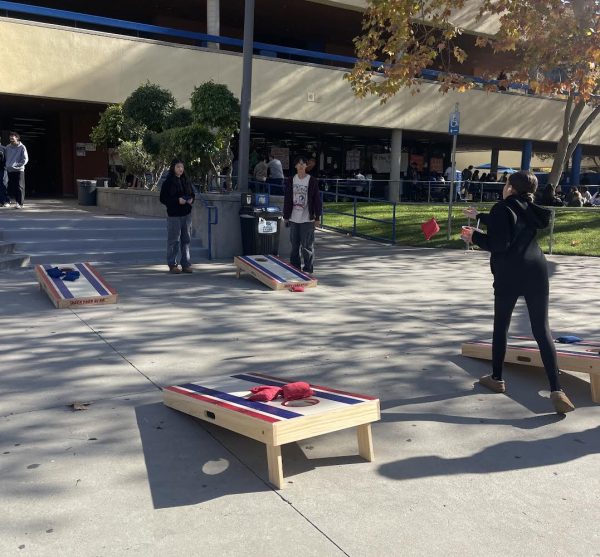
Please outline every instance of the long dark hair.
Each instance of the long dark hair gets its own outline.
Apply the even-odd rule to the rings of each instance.
[[[187,176],[185,172],[185,163],[182,159],[178,158],[174,158],[171,162],[168,173],[169,177],[174,178],[176,177],[174,169],[177,164],[184,164],[184,171],[181,176],[180,180],[186,194],[192,194],[192,188],[191,183]]]
[[[510,175],[508,179],[508,183],[516,193],[516,195],[522,199],[527,200],[532,202],[538,186],[538,181],[536,176],[531,171],[521,170]]]

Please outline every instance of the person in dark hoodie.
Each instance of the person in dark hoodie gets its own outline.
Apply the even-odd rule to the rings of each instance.
[[[502,374],[502,368],[505,357],[508,331],[513,310],[519,297],[524,296],[528,310],[532,331],[539,348],[550,386],[552,402],[557,413],[564,413],[574,410],[574,406],[560,387],[556,353],[548,321],[549,284],[547,262],[536,240],[537,230],[546,228],[550,221],[551,211],[533,204],[532,200],[538,184],[536,176],[528,171],[520,171],[509,176],[502,193],[503,199],[494,205],[489,214],[479,214],[473,207],[463,211],[467,217],[479,219],[488,228],[486,233],[471,227],[464,227],[461,237],[465,242],[470,242],[491,253],[490,264],[494,280],[494,317],[492,351],[492,374],[480,378],[479,383],[495,392],[504,393],[506,389]]]
[[[193,273],[190,258],[190,249],[192,222],[191,212],[195,197],[192,186],[184,171],[184,162],[180,159],[174,159],[171,163],[167,176],[161,188],[160,195],[160,201],[167,207],[167,261],[170,272],[175,274],[184,273]],[[178,258],[182,268],[178,268]]]
[[[317,179],[306,172],[308,159],[299,155],[294,162],[296,173],[293,177],[288,179],[284,189],[284,201],[283,218],[286,225],[290,227],[290,241],[292,245],[290,260],[291,265],[309,274],[313,274],[314,266],[314,245],[315,227],[319,225],[322,208],[321,199]],[[301,265],[301,259],[305,261],[302,269]]]

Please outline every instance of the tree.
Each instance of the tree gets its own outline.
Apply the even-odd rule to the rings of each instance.
[[[210,157],[211,167],[207,179],[210,184],[213,175],[221,174],[225,168],[229,168],[228,183],[232,183],[231,172],[233,157],[230,146],[233,135],[239,130],[240,114],[240,105],[238,100],[225,84],[216,84],[212,80],[195,88],[190,98],[194,122],[207,127],[214,136],[214,148]]]
[[[91,141],[99,147],[110,148],[115,148],[122,142],[126,134],[125,127],[125,118],[122,109],[122,105],[116,104],[108,107],[104,112],[100,114],[100,119],[97,125],[93,127],[90,136]]]
[[[159,132],[163,130],[167,119],[176,108],[176,101],[171,92],[159,86],[148,81],[139,87],[127,98],[123,104],[123,112],[125,116],[142,125],[149,130]]]
[[[600,0],[482,0],[478,18],[497,18],[497,31],[493,36],[479,36],[474,45],[494,53],[505,52],[513,55],[503,57],[504,71],[512,83],[520,83],[538,94],[565,99],[563,125],[549,181],[557,183],[564,167],[585,132],[600,113]],[[435,65],[443,70],[439,77],[442,94],[450,90],[465,91],[474,87],[475,81],[460,74],[456,69],[467,59],[467,54],[458,43],[462,31],[452,23],[452,13],[464,7],[466,0],[367,0],[368,5],[363,18],[363,35],[355,39],[358,61],[347,77],[356,95],[362,97],[371,94],[378,95],[384,103],[403,87],[419,92],[421,71]],[[508,78],[497,81],[497,75],[482,75],[489,80],[484,87],[491,91],[508,85]],[[587,114],[581,119],[588,106]]]

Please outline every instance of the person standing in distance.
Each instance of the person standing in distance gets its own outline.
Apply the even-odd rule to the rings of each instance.
[[[285,224],[290,227],[290,240],[292,245],[290,259],[291,265],[309,274],[313,274],[315,257],[314,244],[315,227],[319,225],[322,211],[322,204],[317,179],[306,173],[307,161],[305,157],[300,156],[295,158],[294,165],[297,173],[287,181],[284,191],[284,201],[283,216]],[[302,259],[305,263],[302,268]]]
[[[192,206],[196,198],[190,181],[184,171],[184,161],[176,158],[171,163],[167,177],[161,188],[160,195],[160,200],[167,208],[167,262],[171,273],[176,274],[193,272],[190,260],[190,249],[192,226]],[[182,268],[178,268],[178,258]]]
[[[0,143],[0,207],[4,207],[8,200],[7,190],[5,182],[5,148]]]
[[[273,185],[282,186],[284,185],[284,175],[281,161],[273,156],[272,154],[269,154],[268,171],[268,177],[267,182]],[[280,188],[272,188],[272,193],[278,194],[282,193]]]
[[[20,142],[20,135],[16,132],[13,131],[9,132],[9,143],[5,148],[5,163],[8,179],[7,188],[8,192],[8,196],[3,206],[9,205],[11,195],[15,200],[15,208],[20,209],[23,207],[25,195],[25,167],[28,162],[28,155],[26,147]]]
[[[481,377],[478,383],[495,392],[504,393],[506,388],[501,374],[506,351],[508,331],[513,310],[519,297],[524,296],[527,305],[532,331],[539,348],[551,390],[551,400],[557,413],[571,412],[575,407],[560,387],[556,352],[548,321],[549,285],[547,262],[536,240],[537,230],[546,228],[550,221],[551,211],[533,204],[533,197],[538,185],[536,176],[527,170],[511,174],[503,188],[502,199],[493,206],[489,214],[480,214],[472,207],[463,211],[466,216],[479,219],[487,228],[487,234],[471,227],[464,227],[461,237],[465,242],[470,242],[491,253],[490,263],[494,281],[494,314],[492,352],[492,374]]]

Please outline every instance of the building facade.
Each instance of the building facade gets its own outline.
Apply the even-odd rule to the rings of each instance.
[[[141,84],[149,80],[171,90],[180,104],[185,105],[194,87],[210,79],[227,85],[239,98],[242,76],[243,0],[172,0],[149,3],[139,0],[120,3],[30,0],[26,3],[0,2],[0,34],[7,53],[0,64],[0,132],[5,145],[9,129],[19,131],[30,153],[28,186],[35,195],[75,195],[75,179],[107,175],[108,154],[90,143],[89,134],[107,104],[121,102]],[[563,103],[559,100],[530,96],[518,90],[490,93],[481,90],[441,95],[435,82],[424,79],[419,95],[404,90],[383,106],[377,98],[355,99],[344,76],[353,61],[353,38],[360,33],[363,1],[296,1],[256,0],[252,96],[252,149],[276,152],[288,169],[295,154],[314,156],[324,176],[345,177],[359,170],[382,179],[395,179],[412,160],[429,172],[442,171],[449,162],[451,139],[448,133],[448,116],[458,102],[461,110],[459,149],[490,151],[492,166],[499,150],[523,152],[552,152],[561,133]],[[474,31],[464,35],[462,47],[471,55],[460,72],[475,76],[483,65],[496,64],[501,71],[502,60],[488,57],[474,47],[475,32],[486,32],[468,20],[472,11],[459,14]],[[600,155],[600,120],[586,130],[577,156]]]

